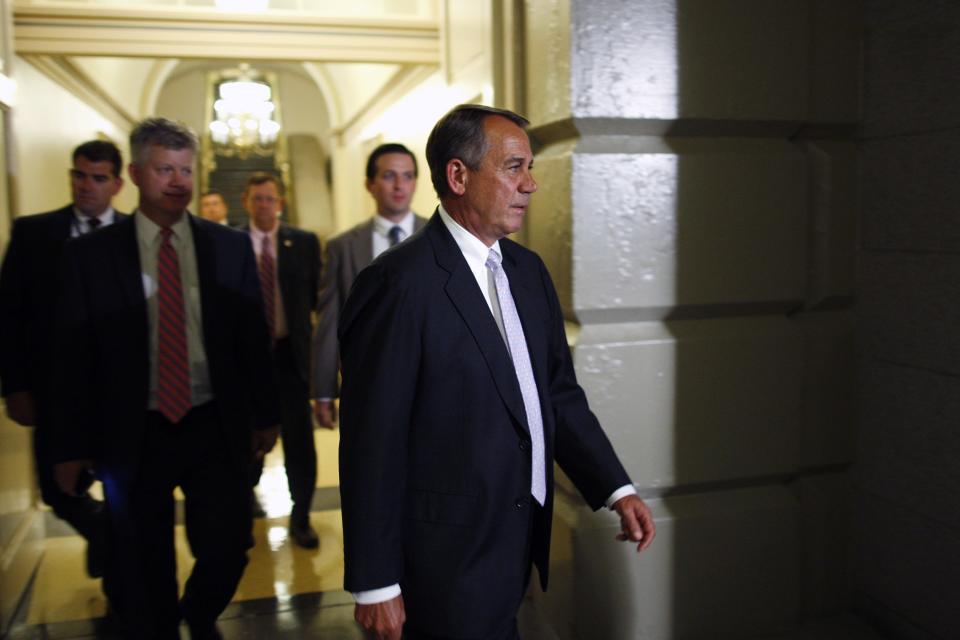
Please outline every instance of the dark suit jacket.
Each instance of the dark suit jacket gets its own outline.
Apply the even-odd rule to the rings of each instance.
[[[310,343],[313,331],[312,315],[316,308],[320,275],[320,244],[315,234],[281,223],[277,232],[277,274],[289,336],[298,371],[306,385],[309,381],[310,371]],[[249,234],[249,225],[244,230]]]
[[[455,242],[437,213],[422,231],[381,256],[359,275],[343,310],[340,327],[342,374],[340,471],[345,552],[345,588],[353,592],[401,583],[410,626],[431,635],[484,638],[511,622],[522,599],[530,558],[526,555],[530,517],[531,458],[529,433],[521,394],[507,349],[476,281]],[[537,255],[510,240],[500,240],[503,262],[524,328],[541,403],[547,460],[556,460],[595,510],[629,479],[576,382],[559,303],[547,270]],[[553,465],[548,463],[547,500],[533,530],[532,557],[546,586],[553,493]]]
[[[320,294],[317,308],[319,317],[313,344],[313,398],[334,398],[338,396],[338,363],[339,355],[337,341],[338,317],[343,304],[358,273],[373,260],[372,235],[375,221],[371,218],[326,241],[324,249],[323,267],[320,285]],[[414,233],[423,227],[427,220],[419,215],[414,217]]]
[[[56,378],[55,456],[59,461],[94,458],[108,492],[112,481],[131,483],[140,460],[149,392],[149,330],[134,216],[70,242],[65,249],[58,370]],[[254,255],[247,234],[190,216],[200,285],[203,338],[212,389],[220,413],[223,436],[240,473],[245,473],[251,457],[251,430],[279,424],[277,392]]]
[[[14,222],[10,240],[0,273],[0,379],[3,397],[18,391],[30,391],[38,400],[38,407],[42,414],[46,413],[46,400],[49,396],[50,377],[52,365],[54,334],[54,321],[60,288],[61,260],[64,245],[70,238],[75,217],[72,204],[55,211],[17,218]],[[128,216],[115,211],[116,222]]]

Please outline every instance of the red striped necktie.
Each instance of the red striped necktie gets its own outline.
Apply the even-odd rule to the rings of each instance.
[[[276,313],[275,286],[275,261],[273,255],[273,244],[269,235],[264,235],[262,241],[259,265],[259,275],[264,307],[265,317],[271,339],[275,337]]]
[[[157,254],[158,306],[157,387],[156,397],[157,409],[172,423],[178,423],[192,406],[184,302],[177,251],[170,241],[172,230],[168,228],[161,228],[161,242]]]

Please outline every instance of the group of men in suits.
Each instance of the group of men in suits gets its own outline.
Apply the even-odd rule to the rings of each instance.
[[[355,618],[376,639],[517,639],[516,615],[534,566],[546,588],[553,495],[553,461],[558,462],[592,507],[614,509],[621,518],[621,538],[647,549],[655,533],[652,515],[637,494],[576,381],[559,301],[542,260],[506,237],[520,229],[536,185],[526,119],[509,111],[461,104],[438,121],[427,143],[427,158],[440,205],[428,222],[410,212],[417,178],[416,157],[402,144],[380,145],[368,159],[366,187],[378,206],[374,218],[327,241],[323,272],[317,237],[281,223],[282,183],[270,174],[251,175],[242,199],[251,221],[243,232],[189,214],[197,140],[191,130],[161,117],[142,121],[131,134],[129,176],[140,192],[134,215],[119,217],[108,204],[121,185],[119,154],[106,159],[83,144],[73,158],[74,204],[64,210],[17,220],[0,279],[0,373],[11,418],[36,426],[38,465],[45,500],[87,537],[92,550],[107,543],[105,588],[127,638],[173,640],[183,619],[195,640],[221,637],[215,623],[238,586],[252,541],[251,477],[282,432],[291,500],[290,536],[303,547],[317,546],[308,517],[317,473],[309,401],[319,424],[330,427],[336,419],[335,398],[341,397],[340,463],[346,586],[356,596]],[[177,486],[185,496],[186,531],[196,563],[180,597],[173,543],[174,497]],[[93,470],[104,485],[105,505],[85,493]],[[68,502],[97,515],[96,526],[72,520]],[[320,317],[311,337],[311,313]]]

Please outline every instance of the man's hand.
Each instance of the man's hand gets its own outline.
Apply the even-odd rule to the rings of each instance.
[[[648,548],[652,542],[655,535],[655,527],[652,515],[649,509],[637,495],[630,495],[618,500],[612,507],[620,515],[621,523],[621,532],[615,538],[622,541],[630,541],[638,543],[637,549],[638,553]]]
[[[75,496],[79,495],[76,491],[81,474],[93,468],[92,460],[88,459],[81,459],[54,464],[54,473],[57,484],[62,492],[71,496]]]
[[[402,594],[392,599],[375,604],[363,605],[358,603],[355,607],[355,619],[368,634],[375,640],[400,640],[406,617]]]
[[[276,443],[280,430],[280,425],[275,425],[266,429],[256,430],[252,431],[252,448],[253,454],[256,460],[262,460],[266,454],[272,450]]]
[[[23,426],[36,426],[36,417],[35,406],[33,396],[30,391],[18,391],[9,394],[5,399],[7,416],[12,420]]]
[[[314,415],[319,425],[330,430],[334,428],[334,423],[337,418],[337,412],[332,400],[315,400],[313,405]]]

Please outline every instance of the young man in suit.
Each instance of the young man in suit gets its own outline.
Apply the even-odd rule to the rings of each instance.
[[[273,337],[273,360],[280,391],[281,435],[288,486],[293,504],[289,524],[290,536],[297,545],[309,549],[318,548],[319,539],[310,522],[309,516],[317,475],[317,462],[309,397],[310,338],[313,330],[312,315],[316,305],[320,274],[320,246],[315,234],[280,223],[279,217],[284,203],[280,181],[276,176],[257,172],[249,178],[243,194],[243,202],[249,216],[248,232],[257,260],[267,322]],[[254,485],[258,481],[262,468],[262,462],[254,467]]]
[[[228,208],[223,195],[220,191],[214,190],[210,190],[201,194],[199,202],[200,208],[200,215],[203,218],[222,225],[228,225]]]
[[[320,425],[331,427],[336,419],[336,412],[333,403],[338,394],[339,359],[337,341],[338,316],[356,275],[383,251],[407,238],[424,225],[427,220],[411,212],[411,202],[415,192],[418,173],[416,158],[408,148],[399,143],[385,143],[372,150],[367,160],[365,187],[375,201],[376,213],[372,218],[326,241],[318,311],[319,318],[313,342],[314,356],[313,394],[315,414]]]
[[[0,378],[8,416],[20,424],[33,427],[35,466],[42,499],[61,518],[72,525],[87,541],[86,570],[93,577],[102,576],[106,516],[101,503],[84,490],[77,496],[65,494],[56,486],[50,443],[51,379],[54,363],[51,346],[55,338],[53,326],[60,287],[60,260],[65,243],[71,238],[111,224],[125,215],[112,209],[112,200],[122,187],[120,151],[112,142],[99,140],[82,143],[74,150],[69,174],[72,202],[59,210],[18,218],[14,223],[0,278]]]
[[[81,473],[93,469],[103,482],[110,520],[111,560],[122,583],[121,613],[126,638],[177,640],[181,618],[187,622],[193,640],[219,638],[215,620],[232,598],[246,564],[252,525],[247,475],[253,456],[260,457],[273,446],[279,430],[276,386],[254,255],[245,234],[189,215],[197,139],[190,129],[165,119],[152,117],[138,124],[131,134],[130,178],[139,190],[139,206],[132,217],[69,243],[65,249],[57,373],[55,380],[54,446],[57,482],[68,493]],[[174,489],[183,491],[186,532],[196,562],[180,599],[178,595],[174,541]]]
[[[533,158],[523,118],[511,112],[473,105],[460,105],[438,121],[426,145],[432,180],[442,204],[421,233],[379,258],[358,276],[341,316],[340,333],[343,374],[340,465],[345,557],[345,586],[357,599],[355,619],[376,638],[440,638],[517,639],[516,616],[534,565],[546,587],[553,494],[553,461],[558,462],[594,510],[604,505],[620,513],[623,539],[646,549],[655,534],[651,513],[639,498],[576,381],[559,302],[546,267],[536,254],[505,238],[520,229],[536,184],[531,173]]]

